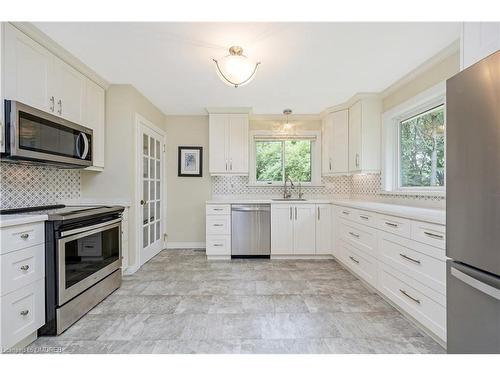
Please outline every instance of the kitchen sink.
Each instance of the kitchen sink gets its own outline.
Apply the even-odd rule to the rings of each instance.
[[[306,199],[302,198],[275,198],[271,200],[275,201],[306,201]]]

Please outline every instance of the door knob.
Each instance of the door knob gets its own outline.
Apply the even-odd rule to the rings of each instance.
[[[145,200],[141,199],[140,204],[143,205],[146,203]]]

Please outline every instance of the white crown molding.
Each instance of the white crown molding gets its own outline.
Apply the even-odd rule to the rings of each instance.
[[[329,107],[324,110],[319,114],[320,118],[322,118],[326,115],[330,113],[347,109],[353,105],[355,103],[360,100],[365,99],[381,99],[381,94],[379,93],[357,93],[354,95],[349,99],[343,103],[333,106]]]
[[[251,114],[252,112],[252,107],[207,107],[206,110],[209,114]]]
[[[250,121],[282,121],[286,116],[282,114],[254,114],[250,116]],[[294,121],[317,121],[321,120],[321,114],[293,114],[288,116],[289,120]]]
[[[15,27],[35,41],[47,49],[59,58],[67,63],[96,83],[105,89],[109,87],[110,83],[81,61],[36,27],[32,24],[28,22],[10,22],[11,25]]]

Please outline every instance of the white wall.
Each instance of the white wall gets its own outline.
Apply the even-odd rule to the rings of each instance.
[[[81,177],[81,195],[83,199],[95,199],[103,202],[110,201],[121,201],[130,203],[129,218],[129,243],[128,266],[136,265],[138,261],[136,257],[136,222],[135,217],[138,204],[135,200],[136,177],[135,172],[136,163],[135,146],[135,113],[139,114],[160,128],[164,129],[165,115],[131,85],[111,85],[106,93],[105,164],[104,172],[95,172],[83,171]]]

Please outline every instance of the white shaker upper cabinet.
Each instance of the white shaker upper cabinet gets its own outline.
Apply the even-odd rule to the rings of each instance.
[[[248,143],[249,123],[247,114],[227,114],[215,113],[209,115],[209,170],[212,175],[248,175]]]
[[[0,152],[5,152],[4,121],[4,104],[3,106],[4,101],[3,78],[3,55],[4,38],[3,40],[4,32],[4,24],[0,22]]]
[[[86,80],[85,93],[84,122],[86,126],[93,130],[93,169],[100,169],[104,168],[105,126],[105,89],[88,79]]]
[[[331,113],[328,113],[322,120],[322,175],[327,176],[333,174],[333,137],[333,117]]]
[[[382,104],[380,98],[363,98],[352,105],[349,109],[348,121],[349,123],[349,172],[354,173],[374,173],[380,171],[380,146],[381,140],[380,136],[381,126],[381,118]]]
[[[348,150],[349,144],[349,112],[347,109],[329,113],[323,118],[322,129],[322,173],[324,176],[340,174],[347,174],[349,171],[348,160],[349,154]]]
[[[500,49],[500,22],[464,22],[462,25],[462,37],[461,60],[461,66],[463,70],[475,63]]]
[[[46,49],[10,24],[5,24],[5,42],[3,48],[4,59],[5,99],[12,100],[16,100],[28,105],[51,113],[55,113],[55,98],[52,92],[54,86],[53,65],[53,55]]]
[[[66,63],[54,56],[54,75],[56,83],[55,94],[56,101],[55,106],[55,114],[75,123],[83,124],[84,120],[83,116],[85,101],[85,89],[87,78],[75,69]]]

